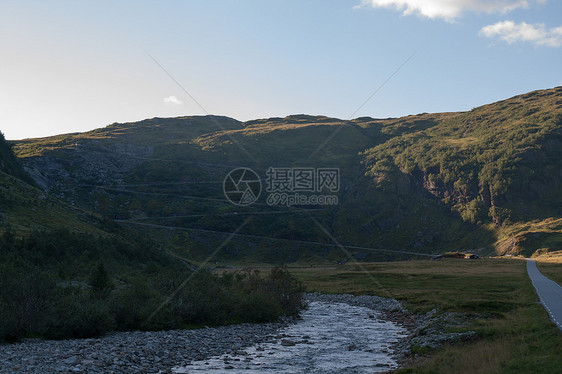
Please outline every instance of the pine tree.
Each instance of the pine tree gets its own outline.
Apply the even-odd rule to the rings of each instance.
[[[103,263],[100,262],[96,268],[93,272],[90,277],[90,283],[92,295],[97,298],[103,299],[107,297],[113,288],[113,284],[111,280],[110,276]]]

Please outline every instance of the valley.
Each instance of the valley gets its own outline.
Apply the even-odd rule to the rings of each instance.
[[[461,371],[469,366],[473,372],[522,372],[537,366],[539,372],[550,372],[560,366],[561,336],[538,301],[525,270],[525,257],[537,258],[539,270],[559,283],[561,266],[557,259],[562,248],[562,87],[531,92],[464,112],[424,113],[398,118],[381,119],[361,117],[350,120],[307,115],[241,121],[221,116],[190,116],[114,124],[88,132],[0,142],[0,285],[0,339],[9,343],[29,338],[65,339],[72,338],[104,339],[106,333],[126,334],[134,329],[143,331],[234,327],[245,322],[269,323],[301,314],[303,292],[378,296],[397,300],[404,306],[406,315],[387,311],[386,319],[407,325],[407,319],[425,321],[425,326],[410,327],[401,372]],[[224,354],[223,347],[200,357],[200,353],[179,357],[161,367],[170,368]],[[434,258],[447,252],[472,254],[479,259]],[[272,204],[299,195],[307,197],[288,204]],[[115,355],[106,364],[119,366],[120,358]],[[427,344],[426,334],[439,340],[439,344]],[[106,362],[89,356],[81,361]]]

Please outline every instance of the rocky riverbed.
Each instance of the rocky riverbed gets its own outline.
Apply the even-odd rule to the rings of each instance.
[[[266,347],[291,347],[301,343],[307,348],[315,344],[324,344],[323,340],[328,340],[319,335],[317,341],[312,336],[316,333],[312,329],[302,336],[292,336],[290,330],[299,324],[299,319],[286,319],[277,323],[261,324],[245,324],[212,328],[150,332],[122,332],[110,334],[99,338],[56,341],[28,340],[21,343],[0,345],[0,373],[7,373],[155,373],[190,372],[187,368],[219,359],[223,364],[225,357],[235,362],[247,359],[249,354],[262,355],[257,352],[264,352]],[[357,309],[352,312],[365,323],[376,322],[380,325],[373,325],[373,333],[386,329],[389,334],[398,333],[402,338],[378,341],[380,350],[367,347],[367,336],[353,342],[345,342],[347,352],[342,352],[342,358],[354,352],[372,353],[371,358],[379,360],[380,367],[388,369],[395,367],[397,360],[401,360],[408,356],[411,344],[422,344],[440,340],[438,332],[420,335],[420,331],[427,331],[427,326],[433,324],[435,317],[429,315],[424,317],[409,315],[397,300],[369,296],[308,294],[304,297],[309,304],[341,306],[333,309],[335,313],[343,313],[342,303],[364,309]],[[290,364],[292,353],[284,351],[284,361]],[[226,364],[221,367],[234,370],[234,365]],[[333,336],[338,336],[338,331],[333,331]],[[343,319],[351,317],[342,314]],[[388,325],[383,325],[390,321],[395,321]],[[384,352],[384,357],[376,355]],[[311,350],[309,355],[316,354]],[[454,339],[458,337],[444,337]]]
[[[381,313],[365,306],[350,305],[336,298],[328,301],[311,300],[307,309],[302,312],[299,320],[279,330],[276,336],[268,341],[249,347],[235,354],[225,354],[192,362],[185,366],[174,368],[173,373],[222,373],[226,371],[239,374],[258,373],[262,374],[295,373],[327,374],[354,373],[380,373],[397,368],[399,363],[393,358],[392,344],[396,343],[407,333],[406,329],[390,321],[385,321],[378,318]]]
[[[0,346],[0,373],[34,373],[38,374],[59,373],[170,373],[172,367],[186,364],[192,360],[200,360],[210,356],[228,353],[234,353],[248,346],[267,340],[289,322],[265,324],[247,324],[190,330],[178,330],[151,332],[122,332],[110,334],[99,338],[56,341],[26,341],[22,343]]]

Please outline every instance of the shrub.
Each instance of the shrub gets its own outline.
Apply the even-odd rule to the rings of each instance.
[[[12,269],[4,267],[2,272],[3,276],[0,279],[0,338],[7,340],[13,340],[22,337],[31,336],[39,334],[45,330],[49,313],[54,286],[54,282],[50,278],[43,274],[31,274],[21,275],[17,273]]]
[[[149,324],[148,320],[151,314],[157,309],[164,299],[146,280],[138,277],[132,279],[126,287],[118,291],[112,295],[111,306],[111,310],[114,316],[118,330],[151,329],[155,328],[156,323]]]
[[[0,340],[12,341],[25,337],[43,337],[57,339],[95,337],[113,330],[150,330],[180,328],[196,325],[219,325],[244,322],[271,322],[283,315],[297,314],[301,306],[302,285],[290,275],[286,268],[274,268],[268,273],[263,274],[256,270],[247,269],[233,274],[217,275],[204,271],[193,273],[171,269],[158,273],[151,278],[131,274],[121,280],[116,289],[110,275],[103,263],[98,263],[89,277],[89,287],[85,282],[67,281],[56,284],[54,276],[59,268],[54,268],[52,276],[45,273],[35,273],[15,267],[14,262],[0,266],[3,276],[0,280]]]
[[[109,294],[113,288],[113,284],[109,275],[103,263],[100,262],[91,274],[89,283],[91,287],[91,292],[93,297],[100,299],[105,299]]]
[[[488,217],[488,209],[482,200],[478,198],[471,201],[466,205],[465,209],[462,213],[463,220],[472,223],[476,223],[480,224],[486,221]]]
[[[45,334],[47,338],[59,339],[73,337],[78,338],[82,338],[99,336],[111,330],[115,327],[115,321],[106,302],[92,297],[86,292],[79,288],[59,289],[59,294],[57,299],[54,304],[49,316],[49,327]]]

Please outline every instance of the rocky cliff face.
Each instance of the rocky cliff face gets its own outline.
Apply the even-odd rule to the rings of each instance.
[[[60,150],[53,154],[23,158],[23,163],[26,171],[40,187],[49,192],[63,196],[73,192],[75,186],[85,184],[108,186],[118,186],[123,183],[122,176],[127,172],[131,170],[141,163],[153,153],[153,146],[116,142],[108,143],[101,140],[94,139],[77,142],[73,147]]]

